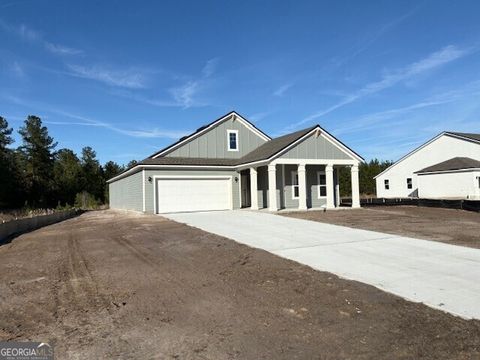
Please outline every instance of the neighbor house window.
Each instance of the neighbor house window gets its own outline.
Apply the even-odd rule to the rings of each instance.
[[[412,178],[407,178],[407,189],[412,189],[413,185],[412,184]]]
[[[318,190],[318,198],[326,197],[327,195],[326,175],[324,171],[319,171],[318,173],[317,171]]]
[[[292,199],[298,199],[299,197],[299,185],[298,172],[296,171],[292,171],[291,175],[292,185]]]
[[[238,130],[227,130],[228,152],[229,151],[238,151]]]
[[[390,180],[386,179],[384,181],[385,190],[389,190],[390,186],[389,185],[389,181]]]

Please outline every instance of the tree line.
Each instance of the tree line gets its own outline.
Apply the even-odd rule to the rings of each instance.
[[[6,119],[0,116],[0,208],[11,209],[23,207],[30,208],[48,208],[70,206],[90,206],[102,204],[108,201],[108,193],[107,180],[122,172],[126,168],[110,160],[102,166],[96,156],[96,152],[90,147],[83,147],[80,157],[72,150],[65,148],[57,150],[57,142],[49,135],[47,127],[42,124],[42,120],[37,116],[29,115],[17,132],[21,135],[21,144],[16,148],[10,147],[14,142],[12,135],[13,131]],[[133,161],[126,166],[133,165]]]
[[[359,189],[361,195],[370,196],[375,196],[376,192],[376,182],[374,178],[377,175],[393,164],[393,161],[382,161],[377,159],[373,159],[368,162],[359,164]],[[351,176],[350,169],[343,167],[345,168],[340,168],[339,176],[340,192],[340,196],[351,196]]]

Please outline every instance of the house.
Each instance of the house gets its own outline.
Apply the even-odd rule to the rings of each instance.
[[[359,207],[358,165],[364,159],[318,125],[273,139],[236,112],[231,112],[152,155],[109,181],[110,208],[133,210],[148,213],[159,213],[249,208],[255,209],[268,208],[271,212],[281,209],[334,208],[340,205],[338,174],[339,167],[351,168],[352,206]]]
[[[400,198],[413,197],[439,199],[458,198],[458,199],[479,198],[479,188],[480,134],[452,132],[443,132],[409,153],[375,177],[376,183],[377,197],[388,198]]]

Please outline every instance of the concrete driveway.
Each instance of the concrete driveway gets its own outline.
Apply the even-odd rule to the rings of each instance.
[[[480,319],[480,250],[476,249],[405,237],[279,216],[267,213],[240,210],[230,211],[168,214],[166,217],[236,241],[256,248],[260,248],[319,270],[330,272],[342,277],[366,283],[415,302],[422,302],[430,306],[467,318]]]

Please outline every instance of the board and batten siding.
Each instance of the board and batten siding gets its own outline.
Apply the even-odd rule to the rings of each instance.
[[[145,170],[145,212],[154,214],[154,211],[156,198],[154,192],[154,185],[153,180],[155,176],[190,176],[194,177],[203,176],[214,176],[223,175],[232,177],[232,195],[232,203],[234,209],[240,209],[240,175],[237,171],[227,170],[210,170],[206,169],[198,170],[173,170]],[[148,181],[149,177],[153,178],[151,182]],[[237,176],[238,181],[234,181]]]
[[[111,209],[120,209],[138,211],[143,211],[143,206],[142,171],[138,172],[113,182],[109,184],[109,204]]]
[[[247,154],[266,142],[266,140],[264,140],[238,120],[228,119],[214,127],[205,133],[189,141],[180,147],[169,152],[164,156],[169,157],[209,158],[240,158]],[[228,151],[227,130],[238,130],[238,151]]]
[[[317,137],[314,133],[312,135],[305,139],[295,146],[280,156],[280,158],[287,159],[321,159],[344,160],[350,160],[353,158],[330,141],[321,135]]]

